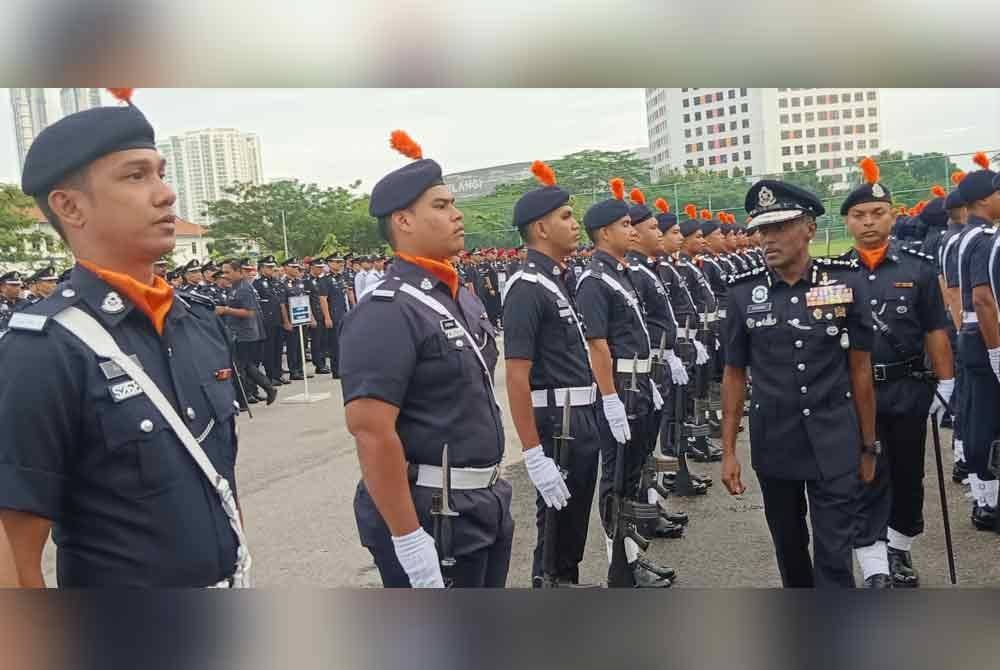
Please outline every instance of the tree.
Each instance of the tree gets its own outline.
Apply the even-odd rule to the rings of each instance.
[[[24,238],[40,234],[31,232],[34,222],[29,213],[34,204],[32,199],[23,193],[19,187],[9,184],[0,184],[0,260],[9,262],[26,260],[31,256],[24,251]]]

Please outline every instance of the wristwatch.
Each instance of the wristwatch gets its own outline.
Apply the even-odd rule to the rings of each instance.
[[[862,453],[869,453],[877,456],[881,455],[882,451],[882,446],[879,440],[875,440],[872,445],[862,445],[861,449]]]

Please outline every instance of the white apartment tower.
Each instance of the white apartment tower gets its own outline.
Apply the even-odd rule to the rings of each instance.
[[[177,209],[182,218],[200,225],[211,225],[211,219],[203,214],[205,202],[225,198],[224,188],[238,182],[263,183],[263,177],[260,140],[255,134],[241,132],[237,130],[212,128],[187,132],[181,135],[166,137],[157,142],[157,146],[166,160],[166,180],[178,192]]]
[[[703,88],[646,88],[646,107],[653,179],[670,169],[694,168],[744,175],[759,175],[800,170],[816,170],[820,176],[845,184],[847,174],[862,156],[880,151],[879,95],[877,89]]]
[[[101,106],[101,100],[100,89],[96,88],[62,88],[60,91],[60,102],[63,116],[67,116],[74,113],[92,108]]]
[[[23,172],[24,160],[30,146],[36,137],[48,124],[46,105],[45,89],[39,88],[11,88],[9,90],[18,159],[19,173]]]

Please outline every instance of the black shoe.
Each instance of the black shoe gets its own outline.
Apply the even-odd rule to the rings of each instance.
[[[260,400],[256,397],[251,395],[247,397],[247,403],[250,404],[256,404],[260,402]]]
[[[273,385],[265,389],[266,395],[266,405],[269,406],[274,403],[277,396],[277,390]]]
[[[672,584],[670,579],[659,575],[643,566],[640,559],[629,565],[632,571],[635,588],[669,588]]]
[[[292,381],[301,381],[305,378],[304,377],[301,373],[296,373],[298,374],[291,374],[289,379]]]
[[[721,438],[722,434],[722,427],[721,422],[714,419],[709,419],[708,423],[710,427],[710,437],[716,439]]]
[[[324,375],[325,374],[331,374],[331,370],[327,368],[323,367],[321,368],[316,368],[315,373],[316,374]]]
[[[311,379],[315,377],[315,374],[311,373],[307,373],[306,376],[306,378]]]
[[[714,445],[715,444],[708,443],[707,448],[710,460],[714,462],[718,462],[722,460],[723,452],[721,448]]]
[[[919,586],[919,577],[912,564],[912,560],[910,552],[896,549],[890,546],[888,549],[889,568],[893,583],[895,587],[899,587],[910,588]]]
[[[893,588],[893,583],[889,575],[879,573],[871,576],[864,580],[864,588],[873,589],[889,589]]]
[[[661,509],[660,512],[660,516],[669,522],[683,527],[689,523],[689,518],[686,513],[672,512]]]
[[[656,521],[656,523],[653,535],[658,538],[663,538],[674,539],[682,537],[684,530],[683,526],[673,523],[665,518],[662,513]]]
[[[274,386],[281,386],[287,384],[285,383],[288,383],[281,379],[269,379],[270,383]]]
[[[959,484],[966,483],[970,472],[965,461],[963,459],[955,462],[952,473],[952,478],[954,482]]]
[[[945,413],[941,419],[940,424],[940,428],[945,429],[952,429],[954,426],[953,418],[951,414]]]
[[[640,556],[637,560],[637,564],[646,570],[667,579],[672,581],[675,580],[676,574],[674,569],[654,562],[644,556]]]
[[[983,531],[993,530],[997,522],[997,509],[992,506],[981,506],[975,503],[971,515],[972,523],[977,530],[985,530]]]

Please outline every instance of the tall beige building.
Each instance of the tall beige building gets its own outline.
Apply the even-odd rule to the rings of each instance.
[[[9,92],[17,151],[19,173],[23,172],[24,160],[29,148],[35,138],[48,124],[45,89],[39,88],[10,88]]]
[[[204,212],[206,202],[223,199],[225,195],[223,189],[238,182],[263,183],[261,148],[259,138],[254,134],[241,132],[235,129],[212,128],[187,132],[181,135],[167,137],[158,141],[157,146],[166,160],[166,180],[176,191],[178,196],[177,209],[182,218],[200,225],[209,225],[213,222]]]
[[[62,88],[60,91],[60,103],[63,117],[74,113],[92,108],[101,106],[102,102],[99,88]]]

